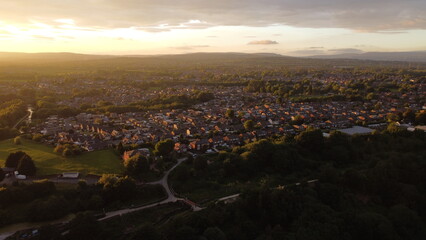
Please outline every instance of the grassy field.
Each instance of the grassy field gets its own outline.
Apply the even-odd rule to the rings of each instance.
[[[123,169],[120,159],[112,150],[104,150],[84,153],[78,156],[66,158],[59,155],[53,152],[53,148],[45,145],[28,140],[22,139],[22,145],[17,145],[13,144],[13,140],[10,139],[0,142],[0,164],[2,168],[7,157],[11,152],[22,151],[26,152],[34,161],[37,168],[37,175],[39,176],[43,175],[56,174],[64,172],[79,172],[83,174],[93,174],[114,173],[118,174],[122,173]]]

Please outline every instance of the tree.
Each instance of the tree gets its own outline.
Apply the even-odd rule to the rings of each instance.
[[[235,111],[232,109],[227,109],[225,116],[230,119],[233,119],[235,116]]]
[[[5,176],[5,175],[4,171],[0,168],[0,182],[4,180]]]
[[[401,239],[425,239],[426,235],[426,232],[424,224],[416,212],[403,205],[396,205],[391,208],[389,213],[389,217]]]
[[[123,177],[118,177],[113,174],[103,174],[101,178],[98,180],[98,184],[102,187],[103,193],[102,191],[105,201],[111,202],[115,200],[127,200],[134,196],[136,192],[136,185],[135,181],[131,178],[127,176]]]
[[[222,230],[216,227],[209,227],[204,231],[203,236],[207,238],[209,240],[225,240],[227,239],[225,234],[224,234]]]
[[[199,102],[204,102],[214,99],[214,94],[210,92],[200,91],[202,92],[199,92],[196,96],[196,100],[201,101]]]
[[[12,138],[18,135],[19,134],[18,130],[10,128],[0,128],[0,141],[3,140]]]
[[[422,111],[424,112],[420,112],[416,114],[415,120],[416,124],[421,125],[426,125],[426,111]]]
[[[41,134],[34,134],[32,138],[33,141],[40,142],[43,137],[43,135]]]
[[[61,233],[57,227],[58,226],[50,225],[44,225],[39,228],[39,234],[38,239],[42,240],[61,239]]]
[[[416,116],[415,112],[411,109],[407,109],[403,114],[403,118],[405,122],[410,123],[414,123],[415,121]]]
[[[376,98],[376,95],[375,94],[371,92],[372,93],[368,93],[366,97],[366,100],[372,100]]]
[[[36,173],[36,168],[34,163],[32,159],[29,155],[24,155],[20,160],[18,165],[16,169],[19,173],[20,174],[26,175],[29,176],[34,176]]]
[[[62,154],[65,148],[64,145],[60,144],[59,144],[54,148],[54,152],[57,153],[58,153]]]
[[[363,212],[356,215],[351,227],[354,229],[353,232],[354,239],[377,240],[375,239],[399,239],[395,238],[396,234],[391,222],[387,218],[380,214],[373,212]]]
[[[123,154],[125,150],[123,145],[121,141],[120,142],[117,146],[116,149],[121,156]]]
[[[95,104],[99,107],[102,107],[109,106],[113,105],[113,103],[106,101],[100,100],[100,102],[99,100],[97,104]]]
[[[72,156],[73,155],[73,151],[71,149],[67,148],[65,148],[62,152],[62,156],[67,157]]]
[[[195,170],[200,171],[205,170],[207,167],[208,166],[207,161],[204,157],[198,156],[194,159],[193,163],[194,167]]]
[[[301,133],[295,137],[296,143],[297,143],[303,147],[309,149],[313,151],[321,151],[323,147],[324,143],[324,138],[322,133],[321,130],[317,129],[307,129],[307,130]]]
[[[56,219],[61,217],[67,214],[69,210],[68,209],[69,203],[61,196],[51,196],[47,199],[38,199],[34,201],[30,204],[29,209],[27,213],[29,218],[33,221],[44,221]]]
[[[126,174],[127,174],[133,177],[138,177],[143,173],[148,171],[149,169],[149,163],[147,158],[143,156],[137,155],[136,155],[124,161],[124,165],[126,169]]]
[[[188,180],[191,176],[190,172],[186,166],[180,166],[175,169],[177,170],[174,170],[174,177],[179,181],[180,181],[184,182]]]
[[[300,125],[304,123],[304,117],[300,115],[295,115],[297,116],[293,116],[292,119],[291,124],[294,125]]]
[[[177,240],[196,240],[196,234],[195,230],[191,227],[187,226],[184,226],[176,230],[175,234],[174,232],[175,238]]]
[[[244,127],[247,131],[251,131],[253,130],[255,125],[253,121],[254,120],[248,120],[244,122]]]
[[[168,155],[172,150],[173,152],[174,146],[174,142],[170,139],[165,139],[167,140],[159,141],[155,146],[155,150],[160,154],[158,155],[164,156]]]
[[[350,145],[349,138],[349,136],[339,131],[333,131],[330,133],[330,137],[328,139],[329,145],[333,146],[338,145],[345,146],[345,147]]]
[[[12,153],[10,153],[5,162],[5,167],[13,168],[17,168],[18,165],[21,158],[23,158],[26,154],[25,152],[19,151],[18,152]]]
[[[97,220],[91,212],[85,212],[83,213],[78,213],[74,219],[70,221],[69,225],[68,223],[69,228],[69,232],[68,236],[72,239],[88,240],[97,239],[98,234],[101,230],[101,226]]]
[[[21,145],[22,143],[21,138],[18,136],[14,138],[14,144],[17,145]]]
[[[94,195],[89,199],[88,204],[89,209],[96,210],[101,209],[104,204],[103,200],[100,195],[95,194],[97,195]]]
[[[405,131],[394,122],[393,122],[391,123],[387,126],[387,127],[386,131],[392,134],[397,134],[402,132]]]
[[[5,167],[14,168],[21,174],[32,176],[36,174],[36,168],[34,163],[31,157],[24,152],[20,151],[14,153],[10,153],[6,160],[5,165]]]
[[[73,144],[59,144],[55,147],[54,152],[57,153],[58,153],[65,157],[67,157],[77,155],[81,153],[82,152],[81,148],[77,145]]]
[[[80,109],[84,111],[92,107],[92,105],[87,103],[84,103],[80,105]]]
[[[140,229],[139,228],[131,239],[137,240],[141,239],[148,240],[162,240],[163,238],[156,228],[151,225],[144,225],[146,226],[142,226]]]
[[[394,113],[388,113],[386,117],[386,118],[388,121],[389,122],[393,122],[400,121],[401,119],[401,118],[398,114]]]

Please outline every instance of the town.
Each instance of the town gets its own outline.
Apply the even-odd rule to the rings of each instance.
[[[426,1],[366,0],[321,0],[311,1],[289,0],[89,0],[69,1],[47,0],[3,0],[0,9],[0,240],[359,240],[425,240],[426,234]]]
[[[309,64],[323,65],[322,60],[300,61],[301,66],[280,66],[273,57],[270,64],[228,64],[197,66],[194,62],[174,67],[151,66],[138,71],[122,69],[59,73],[54,70],[38,75],[14,73],[22,82],[0,80],[0,154],[1,170],[0,207],[0,238],[7,235],[11,239],[38,239],[45,236],[49,239],[89,239],[93,231],[99,239],[117,239],[124,235],[129,239],[138,239],[148,231],[172,239],[198,239],[190,236],[207,235],[212,231],[223,236],[225,231],[230,239],[256,239],[228,228],[221,220],[225,216],[231,222],[240,222],[239,217],[215,215],[218,211],[243,212],[265,209],[264,202],[271,207],[266,216],[273,216],[276,209],[284,207],[300,220],[304,211],[318,211],[307,203],[301,208],[292,206],[314,199],[320,211],[351,212],[345,197],[356,203],[356,209],[379,215],[389,204],[389,215],[399,210],[409,215],[413,212],[394,204],[415,203],[412,208],[422,215],[421,201],[412,191],[423,181],[426,131],[426,78],[423,65],[378,62],[370,66],[363,61],[323,67],[313,67]],[[254,230],[260,234],[269,234],[269,224]],[[256,222],[258,217],[242,216],[243,221]],[[211,227],[193,225],[193,217]],[[272,233],[282,228],[268,219],[274,225]],[[182,232],[179,238],[175,238],[175,231]],[[18,223],[29,221],[25,227]],[[280,201],[288,203],[275,206]],[[356,237],[359,232],[349,232]],[[343,222],[352,220],[338,218]]]
[[[395,121],[402,127],[415,129],[415,114],[426,110],[425,104],[418,101],[426,96],[426,83],[419,78],[406,79],[402,76],[392,76],[388,81],[401,85],[405,84],[409,86],[409,91],[380,91],[373,97],[364,97],[350,101],[345,100],[337,101],[280,101],[280,97],[272,93],[248,92],[246,86],[208,86],[186,85],[169,88],[137,91],[129,86],[114,87],[88,97],[76,97],[61,101],[57,104],[72,107],[86,106],[90,110],[94,103],[103,104],[118,105],[151,99],[158,96],[181,95],[191,95],[196,91],[214,92],[214,99],[195,104],[188,108],[169,108],[139,112],[109,113],[87,113],[83,110],[74,116],[65,117],[50,115],[46,119],[27,130],[32,135],[42,134],[44,143],[54,146],[66,143],[76,144],[86,151],[91,151],[111,148],[119,144],[140,145],[146,143],[154,143],[166,139],[172,139],[175,143],[175,151],[180,152],[194,151],[199,152],[215,152],[256,141],[260,139],[299,133],[310,127],[321,129],[325,133],[340,129],[350,128],[357,125],[373,130],[386,128],[388,122]],[[312,77],[312,84],[323,85],[333,82],[339,88],[347,88],[351,83],[365,80],[372,77],[371,73],[353,76],[347,73],[330,74],[321,78]],[[55,84],[39,84],[39,88],[56,89]],[[95,82],[80,81],[78,85],[85,84],[85,89],[89,89]],[[72,94],[63,89],[62,95]],[[245,124],[249,120],[252,124]]]

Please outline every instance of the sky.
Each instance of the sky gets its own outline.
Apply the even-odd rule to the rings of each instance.
[[[356,53],[371,51],[426,51],[426,0],[191,0],[0,0],[0,52],[70,52],[94,54],[140,55],[163,54],[174,54],[194,52],[243,52],[252,53],[265,52],[296,56],[305,56],[327,54]]]

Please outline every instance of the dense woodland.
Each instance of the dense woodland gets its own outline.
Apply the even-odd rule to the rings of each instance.
[[[425,132],[408,132],[390,126],[385,132],[370,135],[350,137],[337,132],[325,139],[318,130],[310,129],[294,137],[263,140],[214,155],[197,157],[180,166],[172,179],[176,190],[183,184],[188,192],[203,186],[207,191],[237,181],[242,183],[240,200],[229,204],[211,202],[200,212],[177,211],[168,221],[153,225],[147,222],[130,224],[133,230],[128,229],[129,223],[119,217],[103,222],[97,222],[92,213],[83,213],[67,225],[71,232],[62,239],[141,239],[185,239],[424,239],[426,235],[426,169]],[[94,210],[122,201],[129,201],[135,196],[145,197],[158,190],[138,190],[130,178],[115,178],[106,174],[94,187],[81,183],[77,190],[58,191],[48,182],[17,186],[1,191],[2,206],[20,206],[29,217],[35,220],[55,219],[71,211]],[[53,228],[45,227],[39,239],[58,239],[59,233]],[[3,220],[10,219],[8,210],[2,210]],[[136,195],[134,191],[146,191]],[[308,184],[307,180],[318,180]]]
[[[0,189],[0,226],[3,226],[19,222],[35,222],[53,220],[64,217],[71,213],[86,211],[92,211],[101,214],[103,210],[113,210],[125,206],[144,204],[164,198],[164,193],[162,188],[157,186],[151,186],[137,187],[134,180],[128,177],[119,177],[112,175],[104,175],[96,185],[89,185],[82,181],[79,183],[77,188],[57,188],[54,183],[45,180],[37,181],[31,184],[17,184]]]
[[[172,223],[159,229],[166,232],[165,239],[198,239],[203,235],[209,239],[226,239],[224,238],[208,238],[204,232],[211,228],[219,228],[218,234],[232,239],[425,239],[425,206],[426,201],[425,176],[426,167],[425,134],[421,132],[410,133],[390,128],[382,134],[367,136],[348,137],[337,133],[332,134],[329,139],[323,139],[321,135],[313,131],[304,132],[293,139],[286,139],[273,143],[263,140],[229,152],[219,154],[212,164],[203,164],[194,161],[192,165],[181,167],[189,171],[185,174],[181,174],[175,178],[195,190],[201,181],[208,186],[215,182],[220,182],[224,185],[237,179],[259,179],[259,186],[246,188],[239,201],[228,205],[219,204],[211,206],[204,211],[175,219]],[[319,179],[315,184],[305,184],[306,180]],[[290,184],[298,181],[302,184]]]

